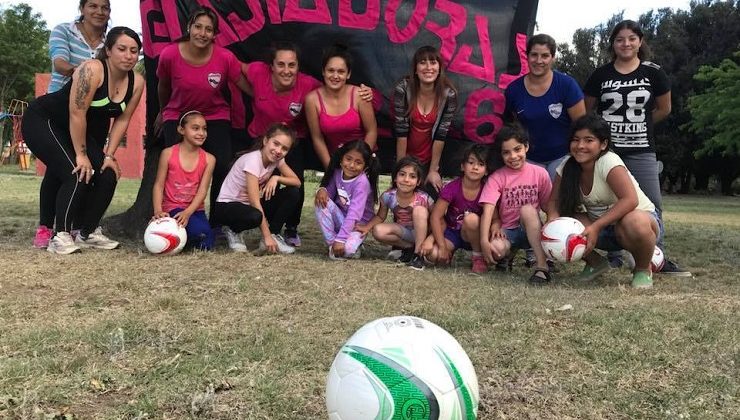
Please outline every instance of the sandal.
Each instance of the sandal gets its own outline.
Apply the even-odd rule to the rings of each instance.
[[[551,274],[547,268],[535,268],[534,272],[529,279],[530,284],[535,285],[543,285],[548,283],[552,281]],[[544,277],[540,276],[540,273],[544,275]]]

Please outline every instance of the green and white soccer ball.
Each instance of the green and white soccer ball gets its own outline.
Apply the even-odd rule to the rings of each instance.
[[[399,419],[407,420],[438,419],[476,419],[479,399],[478,382],[472,363],[459,343],[446,331],[432,322],[420,318],[408,316],[398,316],[374,320],[361,327],[341,348],[332,365],[327,379],[326,402],[330,420]]]

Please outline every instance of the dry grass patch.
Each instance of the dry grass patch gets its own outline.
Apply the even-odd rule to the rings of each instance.
[[[566,266],[553,286],[532,289],[524,281],[530,272],[518,265],[512,274],[469,275],[469,260],[460,256],[455,267],[415,272],[382,260],[387,250],[369,240],[362,261],[328,262],[308,205],[304,210],[304,246],[296,256],[255,256],[225,252],[191,253],[161,258],[144,253],[139,242],[125,242],[122,250],[59,257],[29,248],[35,222],[37,178],[0,175],[0,211],[14,216],[3,219],[0,249],[7,263],[0,288],[0,418],[29,418],[66,413],[81,418],[157,418],[282,419],[325,418],[323,395],[325,376],[337,349],[363,323],[382,316],[408,314],[424,317],[444,327],[460,341],[476,367],[481,389],[480,418],[730,418],[740,411],[740,336],[738,289],[736,271],[740,234],[735,230],[737,201],[700,198],[707,209],[730,207],[722,216],[727,224],[697,224],[705,211],[693,201],[667,213],[670,254],[696,272],[696,278],[656,278],[656,288],[647,292],[632,291],[627,271],[614,271],[587,285],[570,280],[580,267]],[[113,211],[123,210],[136,192],[136,184],[126,181],[119,186]],[[684,202],[668,197],[666,207]],[[257,239],[251,236],[247,244],[254,249]],[[572,310],[558,310],[570,303]]]

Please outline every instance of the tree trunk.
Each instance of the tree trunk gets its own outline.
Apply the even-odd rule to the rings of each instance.
[[[146,94],[146,107],[147,111],[146,122],[146,137],[144,142],[145,152],[145,159],[143,175],[138,193],[135,201],[129,209],[122,213],[105,218],[101,223],[105,229],[113,235],[132,239],[141,238],[147,224],[153,214],[152,197],[152,190],[156,175],[159,159],[164,143],[162,136],[156,137],[153,134],[154,121],[159,110],[159,104],[157,92],[158,80],[155,76],[157,60],[145,57],[144,61],[147,96]]]
[[[159,159],[162,149],[161,147],[154,147],[146,149],[145,160],[143,175],[138,193],[135,201],[131,207],[122,213],[105,218],[102,222],[104,229],[115,237],[125,237],[131,239],[141,238],[148,222],[152,216],[153,212],[152,199],[152,190],[156,175]]]

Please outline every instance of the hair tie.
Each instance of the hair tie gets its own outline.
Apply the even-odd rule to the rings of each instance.
[[[198,114],[202,115],[203,114],[199,111],[195,110],[191,110],[186,112],[180,117],[178,124],[178,125],[182,126],[183,121],[188,115],[197,113]]]

